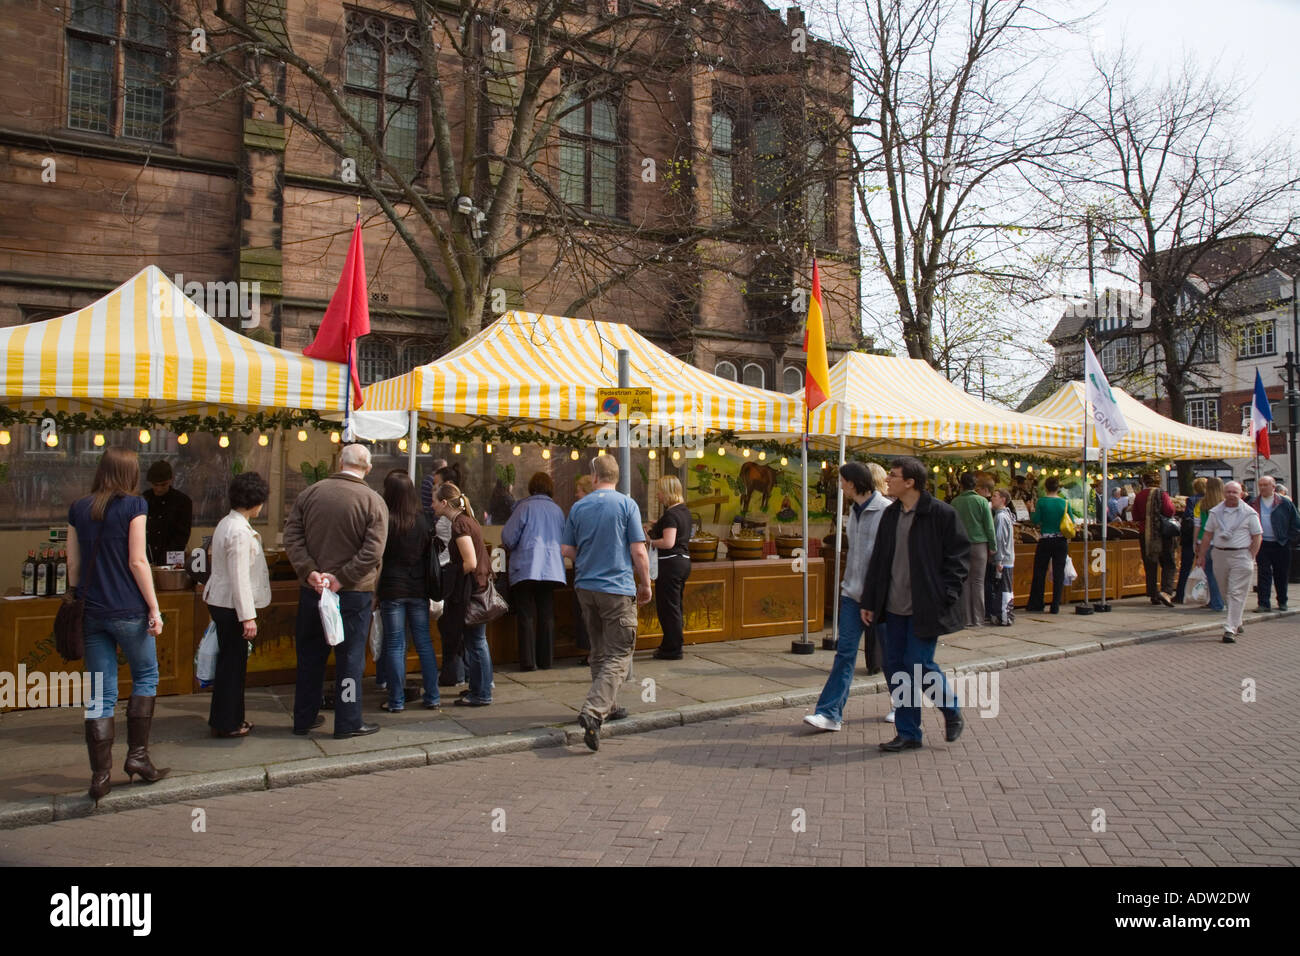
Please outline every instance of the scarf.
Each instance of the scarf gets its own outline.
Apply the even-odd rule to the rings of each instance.
[[[1144,557],[1150,561],[1158,561],[1161,555],[1163,547],[1163,539],[1161,533],[1161,524],[1163,517],[1160,511],[1163,492],[1157,487],[1148,488],[1148,497],[1145,503],[1145,519],[1143,527],[1142,547]]]

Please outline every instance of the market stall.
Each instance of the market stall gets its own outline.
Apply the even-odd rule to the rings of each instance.
[[[187,444],[190,433],[248,429],[252,420],[265,432],[312,422],[343,408],[346,366],[309,358],[254,340],[221,324],[201,310],[159,269],[151,265],[96,302],[62,317],[0,330],[0,404],[6,425],[43,420],[52,446],[79,432],[139,428],[142,447],[150,428],[170,428]],[[28,671],[76,669],[78,662],[66,663],[55,653],[50,629],[59,600],[9,594],[0,603],[0,672],[24,663]],[[195,641],[207,625],[207,613],[192,584],[185,582],[183,589],[158,591],[165,629],[158,642],[162,694],[191,692]],[[212,477],[222,498],[230,475],[228,468]],[[279,532],[276,506],[271,508],[269,546]],[[123,665],[118,679],[129,687],[129,671]]]

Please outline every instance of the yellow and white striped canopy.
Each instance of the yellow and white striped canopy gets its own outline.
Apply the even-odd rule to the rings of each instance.
[[[0,330],[0,404],[31,410],[108,413],[146,409],[168,415],[237,413],[279,409],[342,410],[346,365],[318,360],[260,343],[225,327],[202,311],[157,267],[149,266],[106,296],[78,311],[58,318]]]
[[[1254,456],[1255,448],[1251,437],[1188,426],[1161,415],[1112,384],[1111,389],[1130,429],[1129,433],[1109,452],[1109,461],[1148,461],[1154,459],[1243,458]],[[1081,382],[1075,381],[1064,384],[1050,397],[1030,410],[1031,414],[1062,421],[1069,420],[1082,421],[1084,414],[1085,385]],[[1090,443],[1096,443],[1090,432]]]
[[[1082,417],[1073,423],[1017,413],[982,401],[964,392],[922,360],[854,353],[846,355],[830,369],[831,400],[811,412],[810,433],[825,442],[845,436],[850,447],[879,454],[909,453],[962,454],[998,449],[1079,454],[1082,447]]]
[[[611,420],[600,412],[596,389],[618,386],[617,352],[622,348],[630,352],[630,386],[653,389],[650,425],[707,432],[799,434],[802,408],[797,397],[730,382],[694,367],[660,349],[624,324],[511,311],[448,354],[404,374],[364,388],[365,411],[420,409],[424,421],[454,426],[524,424],[555,433],[585,432]]]

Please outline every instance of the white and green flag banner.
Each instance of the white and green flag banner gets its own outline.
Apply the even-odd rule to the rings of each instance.
[[[1092,405],[1091,416],[1099,448],[1110,449],[1129,432],[1129,427],[1111,390],[1100,364],[1089,343],[1085,339],[1085,400]]]

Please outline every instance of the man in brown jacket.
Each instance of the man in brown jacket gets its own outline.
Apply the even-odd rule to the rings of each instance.
[[[320,712],[326,663],[331,649],[325,638],[319,610],[320,595],[326,587],[337,594],[344,627],[344,642],[334,647],[336,671],[334,738],[341,739],[375,733],[380,727],[362,722],[361,688],[365,647],[375,589],[387,535],[387,508],[381,496],[367,486],[364,479],[372,467],[368,448],[353,443],[342,448],[339,472],[313,484],[297,496],[283,533],[286,550],[302,585],[296,622],[297,679],[294,706],[294,734],[304,735],[324,722]]]

